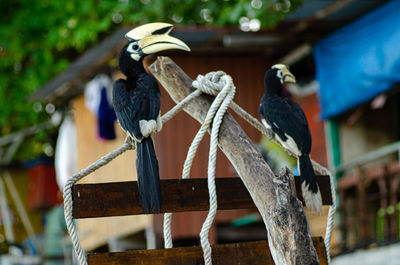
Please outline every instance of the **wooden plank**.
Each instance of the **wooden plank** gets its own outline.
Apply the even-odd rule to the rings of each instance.
[[[72,191],[74,204],[73,213],[73,218],[86,218],[129,215],[143,214],[140,204],[137,183],[135,180],[130,182],[122,182],[91,184],[75,184]],[[208,210],[208,194],[207,179],[201,178],[199,179],[174,179],[161,181],[161,187],[163,202],[161,212],[167,212],[200,211]],[[217,178],[216,183],[218,199],[218,209],[222,210],[233,209],[241,209],[256,208],[246,188],[243,184],[240,178]],[[332,203],[328,176],[318,176],[317,179],[320,187],[324,205],[329,205]],[[302,200],[300,185],[300,181],[298,177],[295,178],[297,193],[298,197]]]
[[[111,264],[116,265],[121,264],[162,265],[172,264],[177,265],[192,265],[203,264],[203,255],[201,247],[181,247],[177,248],[148,250],[137,250],[122,252],[94,254],[88,254],[88,264],[94,265]],[[215,265],[233,265],[237,264],[268,265],[274,264],[271,254],[269,250],[267,241],[256,241],[252,242],[248,242],[231,244],[217,245],[212,246],[212,263]],[[312,239],[321,265],[327,265],[326,251],[322,237],[313,237]]]

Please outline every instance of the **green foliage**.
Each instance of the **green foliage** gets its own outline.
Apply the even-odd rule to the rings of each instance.
[[[0,136],[40,123],[48,119],[47,114],[43,111],[34,111],[33,102],[27,102],[26,97],[51,78],[65,69],[72,60],[89,47],[96,44],[101,36],[107,35],[122,24],[130,25],[158,21],[170,22],[176,24],[216,25],[221,26],[227,25],[238,26],[240,17],[258,18],[263,28],[273,25],[287,14],[281,10],[289,0],[230,0],[208,1],[189,0],[185,1],[171,0],[70,0],[66,1],[44,0],[39,1],[23,0],[0,0],[0,71]],[[24,150],[24,159],[41,152],[40,145],[47,141],[46,136],[39,135],[31,142],[29,150]],[[303,0],[291,0],[291,10],[299,5]]]

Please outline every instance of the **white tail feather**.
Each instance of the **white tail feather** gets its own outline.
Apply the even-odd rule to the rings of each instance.
[[[308,189],[308,186],[304,181],[301,186],[302,190],[302,194],[307,208],[308,208],[314,213],[318,213],[316,214],[321,215],[322,209],[322,199],[319,188],[318,189],[317,193],[313,193],[312,191]]]

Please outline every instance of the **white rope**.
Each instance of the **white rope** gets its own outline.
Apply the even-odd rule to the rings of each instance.
[[[327,225],[324,242],[325,244],[328,263],[329,264],[331,263],[330,248],[332,233],[335,222],[336,204],[336,192],[334,179],[331,173],[328,171],[329,173],[331,189],[332,199],[332,204],[329,209],[327,221]]]
[[[210,207],[209,212],[200,232],[200,238],[205,264],[212,265],[211,247],[208,238],[208,234],[216,214],[217,208],[217,197],[215,183],[215,171],[219,129],[226,111],[233,99],[235,92],[235,88],[233,84],[232,78],[221,71],[208,73],[206,76],[199,75],[192,85],[201,92],[216,96],[211,106],[201,127],[195,137],[189,149],[185,162],[182,175],[183,180],[190,177],[190,169],[199,144],[206,132],[210,129],[212,123],[210,146],[208,169],[208,178],[209,200]],[[172,248],[171,226],[170,228],[171,217],[171,213],[164,214],[164,232],[165,248]]]
[[[107,164],[121,154],[130,149],[134,149],[134,146],[131,141],[129,137],[127,137],[124,144],[122,146],[106,155],[78,173],[74,175],[69,179],[64,187],[63,195],[64,201],[64,211],[67,228],[73,244],[74,249],[78,257],[79,263],[81,265],[87,265],[87,260],[85,251],[82,248],[80,244],[75,225],[73,221],[72,211],[73,207],[72,192],[72,186],[78,181],[82,178],[91,173],[95,171],[99,168]]]
[[[181,110],[186,105],[195,98],[201,95],[201,90],[197,89],[176,105],[168,112],[164,114],[162,119],[163,123],[167,122],[170,119],[175,116],[177,112]],[[165,213],[164,215],[163,224],[164,246],[164,248],[172,248],[173,246],[172,240],[171,225],[172,213]]]
[[[201,93],[201,91],[197,90],[195,90],[176,105],[170,110],[162,116],[162,122],[163,124],[170,120],[172,118],[189,103],[195,98],[199,96]]]
[[[324,240],[326,251],[328,262],[329,265],[331,263],[330,248],[332,233],[335,221],[336,205],[336,195],[335,182],[333,176],[329,170],[328,170],[324,167],[318,164],[318,167],[317,172],[318,170],[320,174],[328,175],[330,179],[330,183],[332,200],[332,204],[329,209],[328,213],[327,222],[327,226]],[[314,163],[314,166],[316,166],[316,163]]]
[[[216,214],[217,208],[217,197],[215,183],[215,171],[218,142],[219,129],[224,115],[227,109],[232,101],[235,94],[235,89],[231,77],[222,72],[213,73],[208,80],[208,73],[205,78],[205,83],[198,79],[193,83],[193,87],[197,87],[203,91],[206,87],[211,85],[214,88],[223,88],[217,96],[212,105],[208,113],[217,111],[214,118],[214,112],[210,116],[210,122],[213,121],[211,133],[210,148],[209,156],[208,175],[209,200],[210,206],[209,212],[200,232],[200,238],[203,251],[204,260],[206,265],[212,265],[211,252],[211,247],[208,238],[208,234]],[[211,79],[213,83],[206,82]],[[201,81],[197,85],[196,81]]]

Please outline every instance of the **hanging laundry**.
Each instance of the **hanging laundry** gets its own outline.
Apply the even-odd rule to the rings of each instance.
[[[101,74],[96,76],[93,80],[88,83],[85,88],[85,104],[88,109],[92,111],[92,113],[96,115],[98,123],[98,134],[100,138],[108,140],[116,139],[114,124],[116,117],[114,110],[112,106],[112,82],[108,76]]]
[[[75,123],[72,116],[67,115],[64,120],[60,127],[55,152],[55,159],[56,179],[60,190],[63,190],[64,186],[69,178],[78,171],[77,144],[77,136]]]
[[[116,115],[113,108],[109,103],[107,93],[107,88],[103,86],[101,89],[101,97],[99,106],[98,111],[98,128],[100,137],[106,139],[115,139],[116,137],[114,125],[114,123],[116,119]]]

